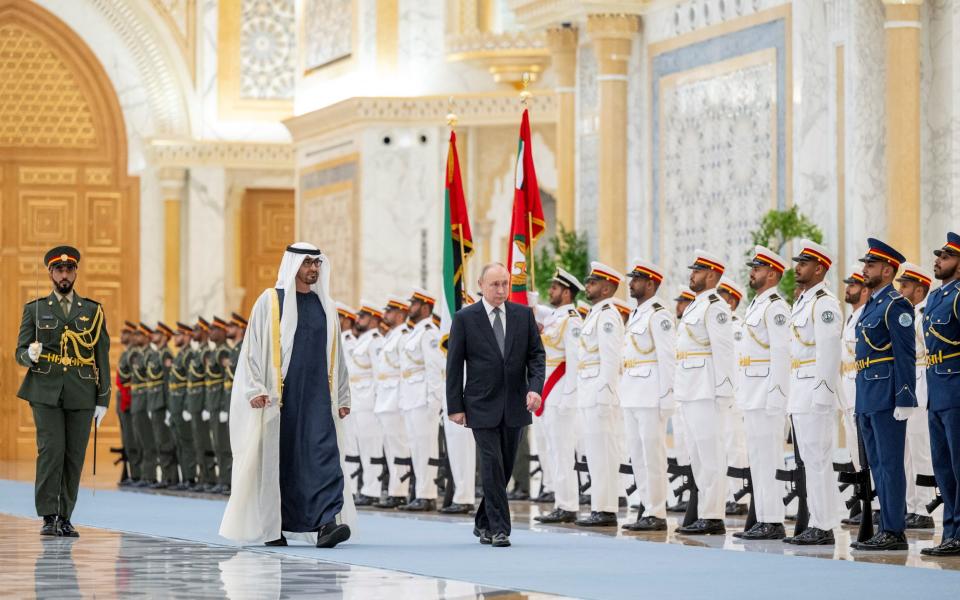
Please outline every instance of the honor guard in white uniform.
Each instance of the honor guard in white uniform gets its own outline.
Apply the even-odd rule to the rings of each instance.
[[[678,532],[691,535],[724,534],[725,499],[727,487],[724,422],[734,399],[736,374],[733,333],[729,306],[715,291],[725,267],[721,260],[711,253],[697,249],[691,268],[690,287],[697,295],[696,299],[687,307],[679,324],[674,381],[674,394],[686,428],[686,437],[694,477],[698,490],[699,519],[689,525],[678,528]]]
[[[849,452],[854,469],[859,471],[861,467],[854,412],[856,396],[856,348],[857,338],[856,325],[861,315],[869,294],[864,284],[864,279],[858,264],[850,267],[848,277],[843,280],[845,287],[845,302],[849,305],[851,310],[844,322],[842,337],[840,401],[841,416],[844,430],[846,448]]]
[[[833,460],[836,447],[835,434],[841,366],[841,340],[843,323],[838,299],[826,287],[824,280],[833,260],[829,250],[811,240],[800,240],[801,252],[794,258],[797,283],[803,286],[804,290],[793,306],[791,318],[791,387],[787,410],[791,416],[796,445],[805,467],[808,509],[810,514],[809,527],[797,536],[784,538],[784,542],[802,545],[830,545],[834,543],[833,527],[839,527],[841,502]]]
[[[727,465],[734,468],[742,469],[747,467],[746,434],[744,430],[744,423],[743,414],[735,402],[726,413],[726,420],[724,424]],[[716,291],[727,303],[731,311],[731,325],[734,337],[735,356],[738,360],[743,350],[745,334],[743,321],[737,313],[738,308],[745,294],[744,288],[738,283],[725,274],[720,280]],[[747,513],[746,505],[737,503],[734,498],[734,486],[728,486],[728,492],[725,510],[726,515],[742,515]],[[739,378],[735,382],[735,387],[738,386]]]
[[[757,245],[754,250],[754,256],[746,265],[751,267],[750,286],[756,293],[745,314],[738,354],[739,373],[736,404],[742,413],[745,427],[746,442],[756,516],[756,522],[750,529],[735,533],[735,537],[751,540],[783,539],[785,535],[784,525],[783,484],[776,479],[776,471],[784,465],[783,455],[784,427],[790,375],[790,306],[776,290],[787,265],[785,259],[768,248]]]
[[[918,406],[907,419],[905,451],[906,491],[907,508],[906,527],[910,529],[934,529],[934,521],[931,515],[926,514],[925,504],[933,497],[933,488],[917,485],[917,477],[922,476],[929,480],[933,480],[933,472],[927,410],[928,400],[926,380],[927,355],[924,332],[923,319],[927,296],[933,279],[933,273],[915,264],[907,262],[902,265],[902,271],[898,280],[900,293],[915,306],[914,324],[916,332],[916,395]]]
[[[667,529],[666,520],[667,481],[666,430],[667,421],[674,411],[673,382],[675,368],[676,338],[674,317],[669,307],[656,295],[663,278],[663,270],[655,264],[636,258],[628,274],[630,295],[638,302],[627,322],[623,345],[623,371],[620,382],[620,403],[624,421],[626,445],[629,451],[636,485],[641,494],[641,511],[636,522],[625,524],[622,529],[633,531],[663,531]]]
[[[341,334],[341,342],[345,359],[349,365],[351,351],[358,340],[354,330],[358,315],[355,310],[338,300],[335,304],[340,322]],[[354,420],[348,418],[343,421],[344,430],[345,455],[359,460],[359,444]],[[354,489],[355,494],[360,492]],[[355,485],[351,480],[351,485]]]
[[[540,462],[546,478],[548,473],[554,495],[554,508],[550,513],[534,517],[538,521],[544,523],[563,523],[576,521],[579,505],[579,487],[575,469],[576,445],[578,438],[577,398],[578,346],[582,325],[582,319],[574,304],[574,298],[585,289],[578,279],[559,267],[552,278],[548,294],[550,306],[534,305],[536,319],[542,326],[541,336],[546,355],[546,380],[541,408],[535,415],[536,430],[543,433],[543,441],[537,440]]]
[[[454,485],[454,494],[450,505],[442,507],[439,512],[445,514],[468,514],[474,511],[476,495],[476,480],[477,468],[476,443],[471,430],[450,420],[446,413],[446,402],[441,402],[440,406],[441,410],[447,457]],[[445,339],[449,331],[441,334],[442,359],[441,364],[442,382],[446,380]],[[466,293],[462,307],[466,307],[476,301]],[[434,324],[440,329],[440,318],[434,314]]]
[[[673,455],[679,466],[690,466],[690,456],[685,436],[686,427],[683,422],[683,417],[680,411],[675,411],[671,418],[671,428],[673,435]],[[677,295],[673,298],[676,322],[680,321],[686,308],[696,299],[696,295],[686,284],[677,287]],[[671,512],[686,512],[685,502],[681,498],[676,505],[670,507]]]
[[[438,329],[432,322],[432,312],[437,298],[420,288],[413,290],[408,318],[414,325],[401,344],[400,361],[401,370],[400,407],[404,419],[416,483],[416,498],[410,503],[400,507],[401,510],[414,511],[435,510],[437,491],[436,477],[439,458],[438,433],[441,400],[443,396],[443,385],[442,372],[444,368]]]
[[[406,318],[410,307],[407,299],[399,296],[393,296],[388,299],[384,312],[383,322],[387,325],[388,330],[384,337],[380,358],[374,364],[377,391],[374,412],[379,422],[383,437],[383,445],[389,471],[387,498],[375,506],[382,508],[396,508],[405,503],[407,494],[405,483],[401,478],[408,470],[397,463],[397,459],[410,459],[410,454],[404,422],[400,409],[400,392],[401,376],[400,355],[405,336],[408,332]]]
[[[350,417],[354,424],[359,447],[360,463],[362,467],[362,486],[354,503],[359,506],[371,506],[380,499],[381,483],[378,478],[383,469],[372,461],[383,457],[383,440],[380,422],[375,414],[376,388],[375,364],[381,361],[383,338],[378,328],[383,315],[382,310],[370,301],[362,300],[358,313],[358,317],[355,327],[359,335],[347,359],[352,403]]]
[[[588,527],[601,526],[616,526],[621,493],[619,467],[623,456],[621,439],[616,435],[617,427],[616,422],[620,420],[618,391],[622,358],[622,346],[624,331],[623,320],[613,301],[613,297],[623,279],[623,275],[602,263],[593,262],[586,283],[586,295],[593,305],[583,325],[578,346],[578,362],[577,403],[584,434],[584,447],[590,476],[591,514],[576,521],[577,525]]]

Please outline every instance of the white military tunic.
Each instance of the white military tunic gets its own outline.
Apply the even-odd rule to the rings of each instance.
[[[348,417],[343,422],[344,441],[345,445],[344,454],[351,457],[359,457],[359,448],[358,433],[355,420]],[[350,331],[341,331],[341,343],[345,360],[349,370],[351,366],[351,357],[352,351],[356,344],[358,338]]]
[[[838,300],[822,282],[803,292],[793,307],[791,318],[792,339],[791,344],[792,368],[790,396],[788,402],[788,411],[792,416],[797,447],[806,469],[807,488],[811,527],[828,531],[840,525],[841,499],[833,466],[835,443],[836,410],[839,406],[839,390],[841,366],[841,340],[843,323]]]
[[[618,392],[622,357],[622,344],[624,332],[623,320],[612,299],[608,298],[594,305],[584,322],[578,344],[578,361],[577,404],[583,428],[584,445],[591,481],[591,511],[596,512],[617,512],[619,508],[619,496],[624,493],[618,480],[623,444],[618,434],[619,402]]]
[[[404,423],[399,406],[399,392],[401,381],[400,352],[401,346],[408,329],[405,323],[392,328],[385,335],[379,360],[374,363],[374,371],[376,376],[377,390],[374,412],[378,418],[383,436],[383,443],[389,471],[388,495],[392,497],[406,496],[406,490],[401,478],[408,470],[404,467],[395,464],[395,460],[409,458],[410,454]]]
[[[623,371],[620,382],[620,403],[625,424],[625,441],[630,454],[634,476],[646,515],[665,519],[668,487],[666,445],[666,423],[674,409],[673,384],[675,367],[676,341],[674,318],[661,300],[655,296],[646,300],[633,311],[627,322],[623,345]]]
[[[380,424],[374,412],[376,401],[376,379],[374,365],[379,362],[384,339],[378,331],[371,329],[361,334],[352,348],[348,362],[352,403],[350,419],[354,422],[362,468],[363,485],[359,492],[367,497],[380,498],[381,485],[378,478],[382,472],[382,467],[371,463],[372,459],[383,457],[383,442]]]
[[[429,500],[437,498],[437,486],[435,481],[437,468],[429,463],[439,458],[438,434],[440,407],[443,390],[442,372],[443,360],[439,344],[439,332],[428,317],[416,323],[402,341],[400,355],[401,376],[400,395],[400,408],[403,415],[416,481],[416,498]]]
[[[545,478],[555,495],[554,507],[568,511],[577,511],[579,507],[579,485],[575,469],[576,455],[576,445],[580,435],[577,413],[577,399],[578,345],[582,327],[582,318],[572,303],[556,308],[539,305],[535,307],[536,318],[542,325],[541,339],[545,350],[546,364],[546,381],[550,381],[557,368],[563,363],[565,372],[554,385],[549,395],[544,397],[543,415],[534,420],[536,433],[543,433],[542,440],[538,439],[538,451]]]
[[[691,465],[698,490],[699,514],[700,519],[720,520],[724,519],[727,482],[723,423],[734,399],[735,363],[735,351],[730,309],[713,288],[700,293],[686,309],[678,326],[677,355],[674,384],[674,394],[685,425],[687,446],[691,457]]]
[[[926,373],[926,365],[927,355],[923,324],[923,313],[926,303],[925,299],[915,307],[916,316],[914,320],[916,333],[916,394],[918,406],[907,420],[905,452],[906,489],[907,512],[926,515],[926,503],[933,499],[935,489],[916,485],[916,475],[932,476],[933,472],[927,408],[928,404]]]
[[[763,523],[784,523],[783,484],[776,481],[776,470],[783,467],[784,423],[790,374],[790,308],[773,287],[756,296],[746,311],[739,348],[739,383],[737,393],[737,406],[743,413],[748,461],[750,467],[757,521]]]
[[[857,339],[856,326],[865,305],[865,303],[852,312],[846,319],[842,334],[841,363],[840,406],[842,422],[844,428],[846,448],[850,454],[852,462],[856,470],[860,470],[860,459],[856,425],[854,413],[856,394],[856,357],[855,353]]]

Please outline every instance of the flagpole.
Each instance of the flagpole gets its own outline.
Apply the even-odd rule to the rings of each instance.
[[[528,222],[528,230],[527,243],[529,267],[529,290],[536,292],[535,281],[535,265],[533,241],[533,231],[532,214],[528,208],[527,212]],[[528,107],[528,101],[531,95],[528,89],[530,80],[530,76],[528,72],[524,72],[522,76],[522,90],[520,94],[521,104],[525,111]],[[524,157],[520,156],[517,161],[522,161]]]

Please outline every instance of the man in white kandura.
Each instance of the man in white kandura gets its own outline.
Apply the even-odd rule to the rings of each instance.
[[[674,394],[686,428],[686,440],[691,457],[691,464],[698,495],[699,518],[689,525],[678,528],[679,533],[691,535],[723,534],[727,483],[724,423],[734,398],[735,360],[730,308],[715,291],[726,267],[717,256],[698,249],[691,266],[690,287],[697,295],[695,300],[687,307],[678,326],[677,357],[674,384]]]
[[[740,375],[737,393],[737,404],[743,415],[756,519],[756,523],[748,530],[734,533],[735,537],[750,540],[785,538],[784,522],[783,486],[776,478],[776,470],[783,467],[784,424],[790,373],[790,338],[789,329],[790,307],[776,290],[788,263],[780,255],[762,246],[756,246],[753,257],[746,265],[751,267],[750,286],[756,293],[743,319],[743,337],[739,345],[741,352],[739,359]]]
[[[550,513],[536,516],[535,520],[544,523],[568,523],[576,520],[579,507],[579,486],[575,469],[576,444],[578,439],[577,388],[578,341],[582,326],[582,319],[574,304],[577,293],[585,289],[578,279],[559,267],[552,278],[549,293],[550,306],[535,304],[534,310],[538,323],[542,324],[541,338],[546,354],[546,382],[542,396],[543,401],[534,421],[538,430],[544,433],[545,443],[538,450],[542,469],[550,472],[554,495],[554,508]]]
[[[310,540],[319,547],[329,548],[349,539],[357,515],[347,481],[341,420],[350,413],[349,377],[342,350],[338,317],[329,293],[330,263],[317,247],[303,242],[288,246],[281,263],[275,288],[265,290],[255,303],[237,365],[231,399],[230,437],[233,455],[233,488],[220,528],[220,535],[237,542],[286,545],[287,537]]]
[[[638,303],[628,319],[623,346],[623,372],[620,382],[620,402],[625,422],[626,443],[630,454],[635,482],[641,493],[641,508],[636,522],[623,525],[623,529],[633,531],[663,531],[667,530],[666,517],[667,482],[666,423],[674,411],[673,386],[676,336],[672,312],[656,294],[664,277],[663,270],[654,264],[636,258],[628,275],[630,294]]]

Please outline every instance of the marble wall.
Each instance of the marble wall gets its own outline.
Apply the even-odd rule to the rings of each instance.
[[[597,213],[599,184],[599,90],[597,82],[598,67],[594,50],[592,45],[585,36],[580,36],[581,42],[577,52],[576,102],[577,134],[575,157],[576,174],[576,220],[577,228],[588,236],[588,251],[591,257],[597,257],[598,253],[597,229],[598,225]]]
[[[225,280],[226,267],[225,256],[225,244],[226,226],[225,220],[226,170],[218,167],[197,167],[189,170],[187,178],[186,204],[183,209],[181,229],[184,240],[185,271],[181,285],[185,288],[186,312],[184,318],[193,319],[200,315],[208,319],[214,314],[221,315],[226,307]]]

